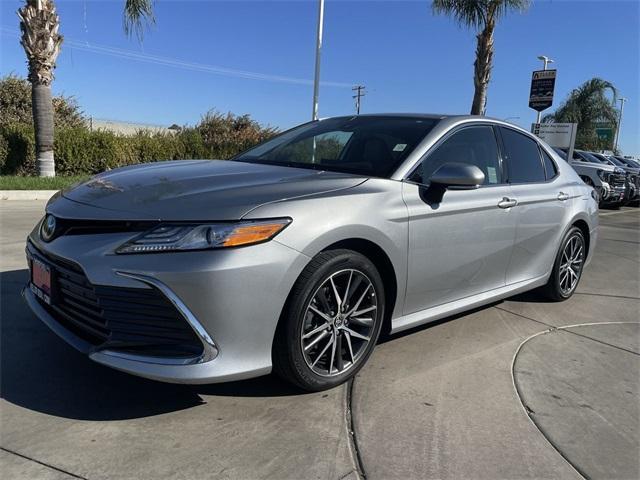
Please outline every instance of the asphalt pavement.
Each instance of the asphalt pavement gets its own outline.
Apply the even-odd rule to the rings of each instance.
[[[353,383],[317,394],[302,393],[273,376],[246,381],[204,386],[169,385],[133,377],[93,363],[60,340],[30,313],[19,295],[28,278],[24,256],[24,238],[42,214],[44,202],[0,201],[0,348],[0,470],[6,479],[160,479],[164,478],[271,479],[429,479],[433,478],[488,479],[640,479],[640,209],[602,210],[600,236],[593,262],[585,271],[576,295],[565,303],[549,303],[531,292],[383,340]]]

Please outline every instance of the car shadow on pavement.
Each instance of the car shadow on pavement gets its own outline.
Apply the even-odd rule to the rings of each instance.
[[[32,410],[52,415],[74,419],[107,421],[146,417],[196,407],[214,399],[203,399],[202,395],[209,396],[239,396],[264,397],[294,395],[302,393],[274,376],[215,385],[181,385],[162,383],[133,376],[97,364],[65,343],[46,327],[29,309],[22,298],[21,291],[28,279],[28,271],[24,269],[0,273],[0,396],[10,403]]]

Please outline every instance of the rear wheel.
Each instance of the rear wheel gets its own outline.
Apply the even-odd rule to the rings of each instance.
[[[274,347],[274,369],[279,375],[306,390],[315,391],[331,388],[351,378],[364,364],[374,348],[379,335],[384,314],[385,300],[383,283],[377,270],[370,260],[356,252],[348,250],[334,250],[321,253],[310,262],[296,282],[280,325]]]
[[[556,258],[553,270],[545,289],[547,296],[553,300],[558,301],[563,301],[571,297],[575,291],[580,280],[586,256],[586,245],[584,237],[581,230],[574,226],[568,231],[563,240]]]

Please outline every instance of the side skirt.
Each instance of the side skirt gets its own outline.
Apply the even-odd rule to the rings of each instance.
[[[442,318],[453,315],[511,296],[545,285],[549,277],[549,273],[529,280],[519,282],[444,304],[429,308],[393,319],[391,331],[392,334],[441,319]]]

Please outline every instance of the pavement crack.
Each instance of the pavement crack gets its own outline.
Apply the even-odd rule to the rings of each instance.
[[[568,330],[568,328],[574,328],[572,327],[568,327],[560,329],[559,330],[590,340],[603,345],[607,346],[629,353],[640,356],[640,353],[636,352],[632,350],[609,343],[574,331]]]
[[[602,297],[617,298],[636,300],[640,300],[640,297],[626,296],[622,295],[606,294],[600,293],[580,292],[576,292],[573,294],[577,295],[598,296]]]
[[[4,447],[0,447],[0,451],[1,450],[7,453],[15,455],[29,461],[36,463],[45,467],[59,472],[74,478],[84,480],[88,480],[86,477],[80,476],[65,470],[46,463],[20,453],[14,451]]]
[[[550,330],[555,330],[557,327],[554,326],[544,322],[525,315],[514,312],[499,306],[494,306],[494,308],[513,315],[517,316],[521,318],[526,319],[545,326],[549,327]]]
[[[353,409],[352,406],[353,393],[355,381],[355,376],[347,382],[346,393],[346,403],[345,408],[346,424],[348,431],[348,437],[351,451],[352,451],[356,475],[364,480],[367,478],[363,462],[358,444],[358,439],[356,433]]]

